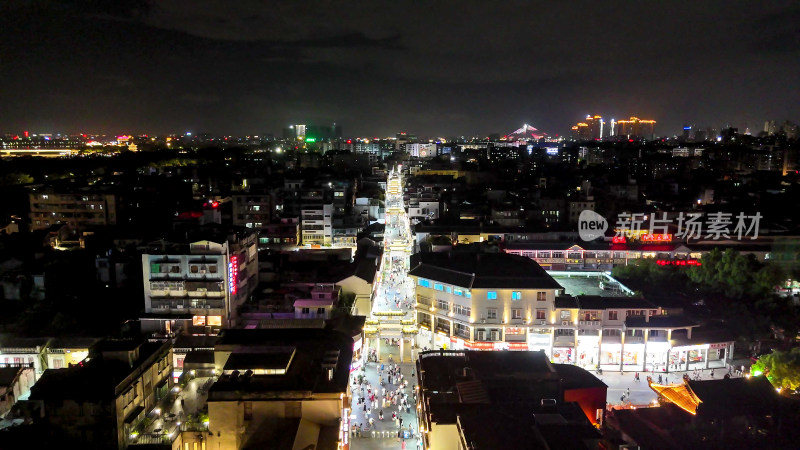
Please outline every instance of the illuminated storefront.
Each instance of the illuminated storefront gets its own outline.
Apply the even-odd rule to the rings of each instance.
[[[535,329],[531,328],[528,337],[528,348],[533,351],[544,351],[547,356],[552,357],[551,353],[552,337],[549,329]]]
[[[553,347],[551,358],[552,363],[566,364],[570,364],[574,363],[574,349],[570,347]]]
[[[576,364],[586,368],[592,368],[598,364],[599,347],[600,339],[599,335],[581,335],[579,334],[577,338],[577,357]]]

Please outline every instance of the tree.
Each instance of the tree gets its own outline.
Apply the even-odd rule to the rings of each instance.
[[[762,374],[766,375],[768,379],[776,388],[796,390],[800,387],[800,348],[794,348],[786,352],[774,350],[772,353],[761,356],[751,368],[751,373],[755,376]]]

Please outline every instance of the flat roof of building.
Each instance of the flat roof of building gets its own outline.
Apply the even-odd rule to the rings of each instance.
[[[157,342],[140,342],[141,346],[138,359],[134,361],[132,366],[120,360],[95,356],[81,366],[74,366],[69,368],[46,370],[37,383],[33,386],[30,398],[36,400],[54,401],[59,399],[86,400],[107,400],[115,398],[115,388],[149,358],[161,350],[165,343]],[[127,343],[120,348],[131,348]],[[118,347],[110,344],[111,349]]]
[[[449,252],[445,253],[420,253],[412,256],[412,269],[408,274],[457,286],[474,289],[508,288],[529,289],[561,289],[560,285],[543,269],[534,261],[529,258],[503,253],[494,253]]]
[[[354,343],[352,337],[331,329],[307,328],[287,328],[283,329],[226,329],[221,333],[219,341],[215,347],[215,352],[233,352],[230,357],[245,359],[239,362],[255,363],[259,353],[268,359],[273,355],[289,348],[295,349],[285,374],[241,376],[235,379],[226,375],[221,376],[209,391],[209,401],[226,401],[238,398],[248,397],[257,399],[265,395],[272,397],[278,392],[339,393],[346,392]],[[334,369],[330,379],[328,369]]]
[[[606,277],[601,273],[597,273],[596,276],[591,276],[581,275],[571,276],[550,274],[554,280],[560,284],[564,289],[565,294],[574,296],[583,295],[590,295],[608,297],[619,296],[622,294],[618,291],[613,289],[606,289],[600,288],[600,282],[603,281],[605,285],[609,284]]]

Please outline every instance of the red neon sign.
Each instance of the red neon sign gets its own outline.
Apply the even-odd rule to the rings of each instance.
[[[692,259],[687,260],[656,260],[656,264],[660,266],[702,266],[701,260]]]
[[[229,266],[229,292],[236,295],[238,287],[238,256],[234,255],[230,257]]]
[[[672,242],[672,234],[643,234],[640,239],[641,241],[646,242]]]
[[[612,243],[617,244],[627,243],[626,242],[626,238],[623,236],[614,236],[612,239]]]

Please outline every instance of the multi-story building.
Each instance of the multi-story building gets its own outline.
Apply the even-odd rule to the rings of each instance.
[[[408,273],[416,283],[418,335],[418,346],[439,349],[521,350],[542,351],[555,363],[574,364],[589,368],[600,366],[608,370],[642,371],[664,371],[724,367],[732,360],[734,343],[729,336],[697,333],[698,324],[684,316],[669,314],[667,310],[643,298],[622,295],[631,291],[621,291],[611,298],[594,295],[563,295],[564,288],[537,264],[531,265],[517,258],[508,259],[495,254],[420,254],[421,262]]]
[[[295,247],[300,243],[300,226],[298,218],[281,218],[279,223],[263,224],[258,231],[258,245],[259,249],[285,249]]]
[[[274,209],[274,201],[273,197],[269,192],[265,193],[247,192],[249,193],[235,194],[232,196],[233,204],[233,225],[258,229],[271,222]]]
[[[568,218],[570,224],[577,224],[580,213],[584,210],[595,210],[595,202],[593,196],[589,195],[590,196],[580,196],[569,200],[568,205]]]
[[[597,449],[601,436],[593,425],[602,419],[605,409],[607,386],[592,374],[578,367],[550,363],[542,352],[484,352],[483,351],[423,351],[416,362],[419,376],[417,406],[420,433],[424,448],[433,450],[448,449],[475,450],[489,448],[499,450],[525,448],[546,448]]]
[[[617,135],[624,136],[629,138],[654,139],[654,128],[656,121],[652,120],[639,119],[638,117],[632,117],[628,120],[620,120],[617,122],[618,130]]]
[[[31,338],[23,338],[5,337],[0,340],[0,367],[30,367],[34,369],[36,380],[40,377],[45,370],[49,368],[47,364],[46,349],[50,338],[43,337]]]
[[[239,229],[230,233],[222,232],[209,234],[206,239],[184,244],[154,243],[142,256],[145,310],[145,315],[142,319],[142,331],[172,334],[182,328],[191,327],[197,333],[214,333],[224,326],[231,326],[239,307],[252,293],[258,285],[258,267],[257,234],[252,230]]]
[[[320,204],[311,206],[312,205],[305,206],[301,211],[301,237],[303,245],[321,246],[324,245],[328,246],[332,244],[333,238],[332,220],[333,204]]]
[[[168,393],[171,387],[172,359],[171,341],[154,343],[131,340],[106,340],[97,344],[90,352],[91,359],[81,365],[58,370],[48,370],[32,388],[29,411],[35,423],[43,423],[65,435],[72,445],[81,442],[91,448],[110,449],[123,449],[128,447],[136,437],[136,431],[144,419]]]
[[[420,330],[418,337],[418,347],[457,349],[527,349],[529,343],[527,329],[539,309],[552,309],[556,296],[560,294],[563,288],[537,264],[528,259],[499,254],[456,253],[416,254],[409,275],[416,285],[417,319]]]
[[[244,448],[348,448],[350,424],[350,401],[349,382],[354,344],[353,337],[328,329],[287,329],[232,329],[223,331],[214,349],[215,371],[221,374],[218,381],[211,386],[208,396],[208,424],[207,448],[239,449]]]
[[[33,230],[46,229],[53,225],[66,224],[75,230],[85,230],[89,228],[117,224],[117,196],[113,193],[87,188],[71,191],[60,190],[50,187],[38,187],[32,188],[29,194],[31,226]]]
[[[51,340],[45,350],[46,359],[48,368],[53,369],[57,369],[66,368],[79,363],[85,359],[89,354],[89,349],[100,339],[94,338],[72,337],[70,338],[56,338]]]

